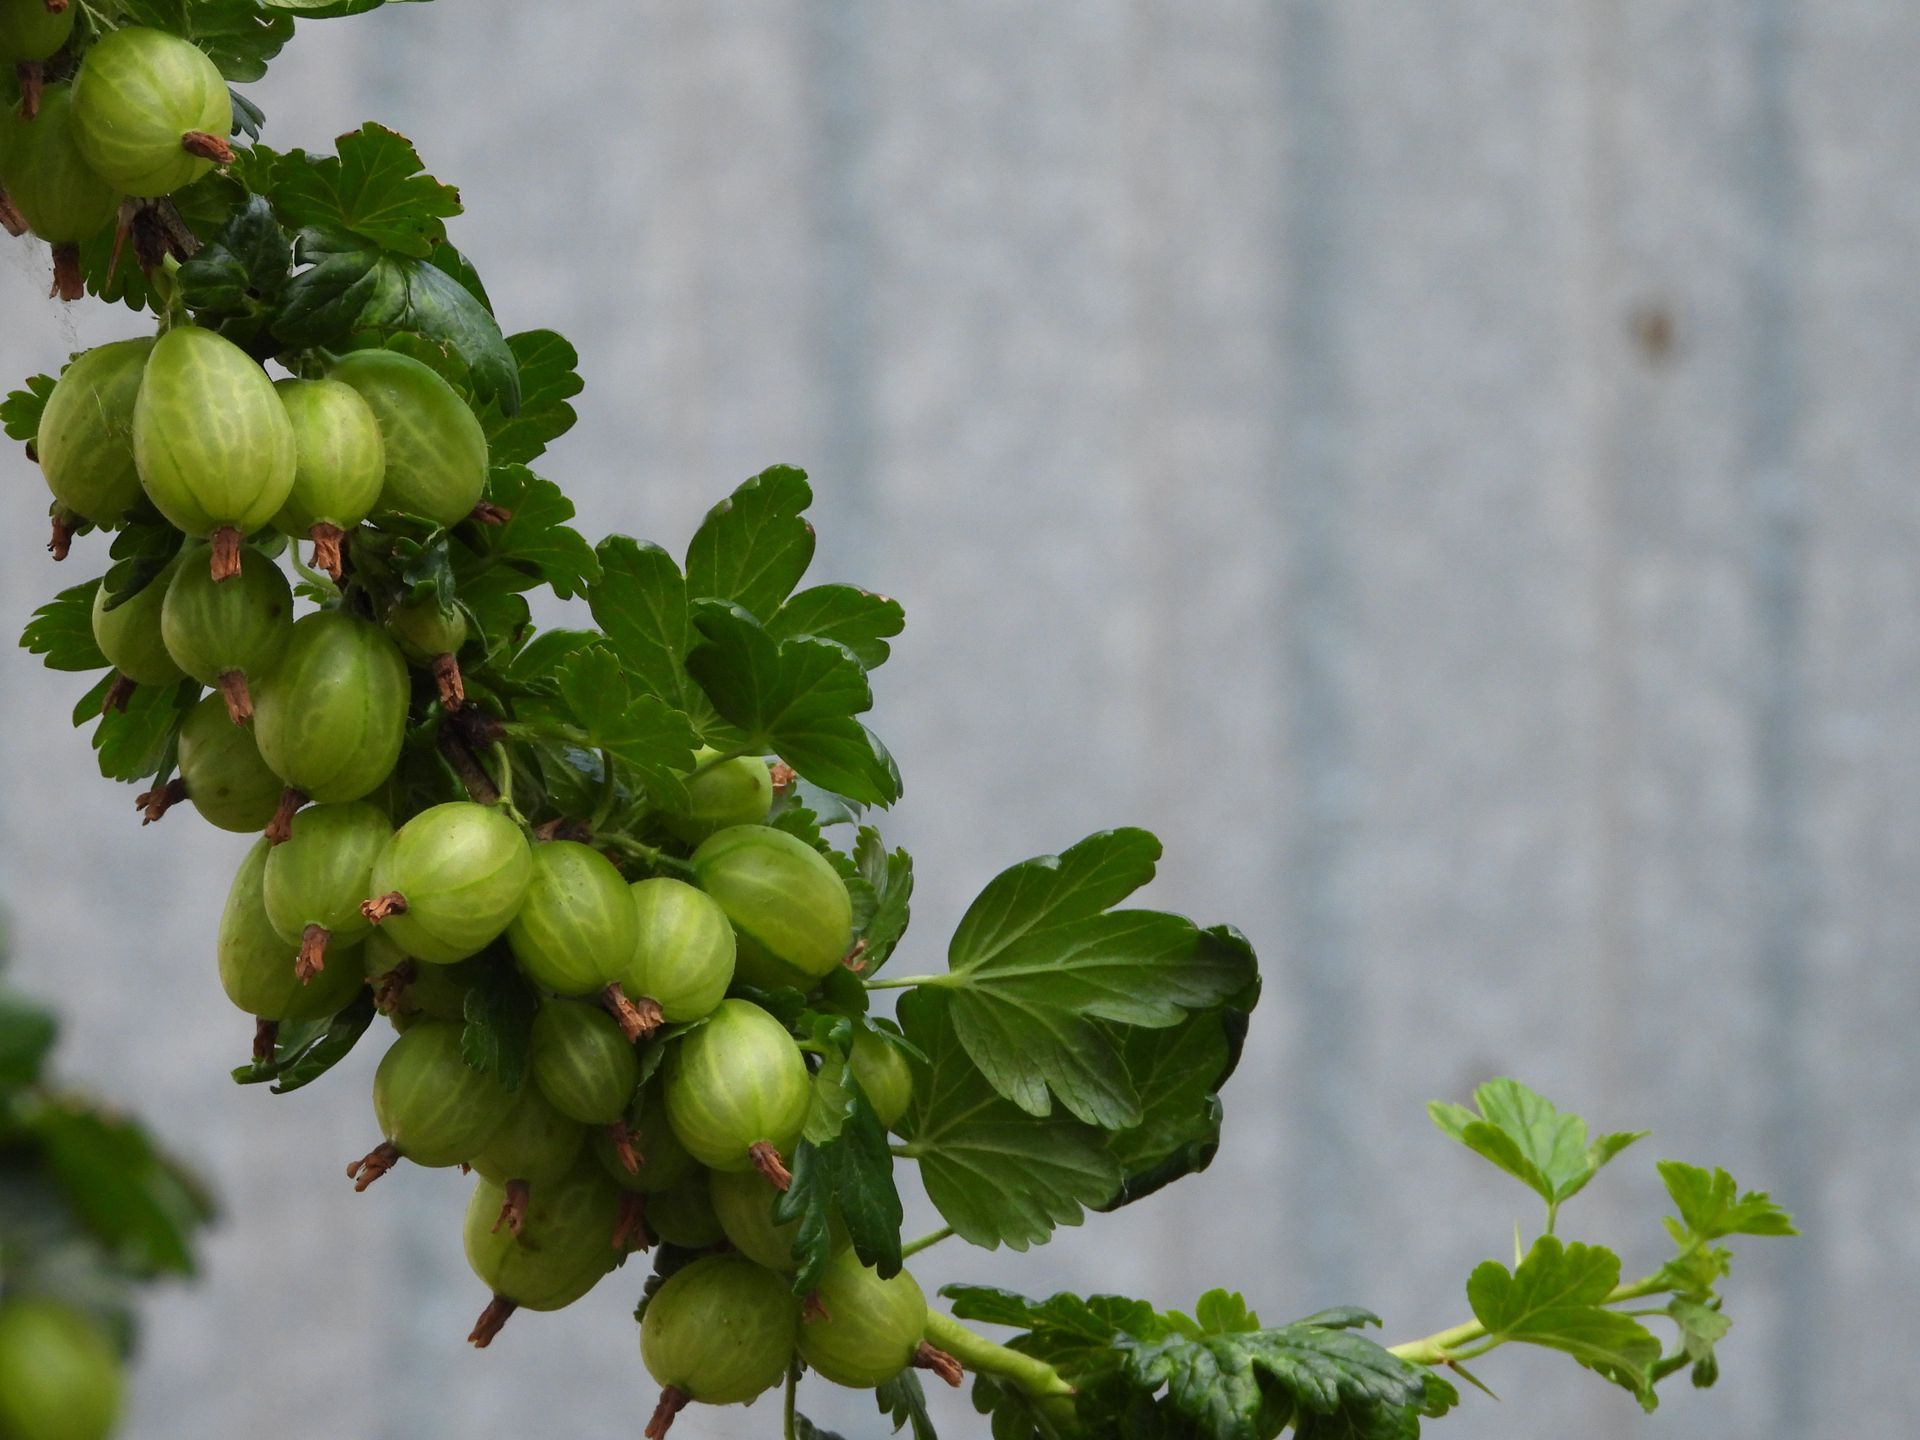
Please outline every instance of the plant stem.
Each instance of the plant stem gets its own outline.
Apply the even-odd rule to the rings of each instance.
[[[955,1232],[952,1226],[946,1226],[903,1245],[902,1250],[902,1259],[908,1258],[953,1236]]]
[[[796,1419],[797,1387],[800,1376],[798,1365],[789,1367],[785,1387],[783,1414],[783,1432],[784,1440],[796,1440]]]
[[[951,1354],[970,1370],[998,1375],[1012,1382],[1028,1394],[1037,1397],[1070,1397],[1077,1393],[1051,1365],[988,1340],[942,1312],[929,1308],[924,1338],[932,1345]]]
[[[1497,1337],[1490,1344],[1469,1349],[1464,1348],[1489,1337],[1486,1328],[1479,1321],[1470,1321],[1416,1340],[1389,1347],[1390,1353],[1415,1364],[1430,1366],[1479,1354],[1505,1342]],[[1672,1288],[1663,1271],[1654,1272],[1636,1281],[1617,1286],[1601,1304],[1611,1305],[1657,1293],[1665,1293]]]
[[[613,848],[643,860],[657,868],[670,869],[689,875],[695,873],[691,864],[686,860],[669,855],[657,847],[649,846],[622,835],[610,834],[595,836],[596,843]]]
[[[915,975],[865,981],[867,989],[892,989],[925,986],[938,986],[950,984],[950,976],[946,974],[938,975]]]

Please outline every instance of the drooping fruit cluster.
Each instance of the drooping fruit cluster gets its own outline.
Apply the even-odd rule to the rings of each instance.
[[[130,25],[96,36],[90,25],[76,25],[83,8],[73,0],[0,0],[0,216],[14,234],[29,231],[55,247],[55,293],[70,301],[82,295],[79,246],[113,227],[126,200],[152,200],[183,188],[235,157],[227,139],[234,129],[234,111],[226,82],[213,61],[190,41],[158,29]]]
[[[884,846],[869,813],[901,798],[899,770],[862,718],[904,617],[894,601],[844,584],[799,588],[815,549],[805,475],[773,466],[709,511],[682,559],[622,535],[588,546],[559,487],[527,467],[572,425],[576,355],[551,331],[503,335],[473,265],[446,238],[458,202],[399,135],[368,124],[327,156],[255,146],[221,175],[228,100],[190,38],[123,26],[119,0],[96,0],[69,40],[45,0],[0,0],[0,50],[13,45],[21,86],[0,133],[0,171],[34,229],[65,244],[62,289],[106,284],[70,250],[122,214],[159,333],[101,346],[0,402],[0,423],[36,456],[52,493],[56,559],[88,530],[109,531],[109,570],[42,608],[24,642],[59,670],[111,669],[86,699],[103,773],[150,782],[137,804],[149,822],[185,799],[217,829],[257,836],[232,879],[213,946],[224,991],[255,1022],[252,1060],[235,1079],[291,1090],[325,1074],[385,1014],[396,1034],[373,1079],[376,1144],[346,1171],[361,1192],[399,1163],[473,1172],[462,1237],[487,1300],[468,1338],[487,1347],[514,1311],[566,1308],[640,1249],[658,1244],[641,1312],[640,1353],[663,1392],[645,1433],[657,1440],[687,1403],[746,1403],[775,1385],[811,1370],[927,1433],[919,1370],[959,1385],[964,1362],[998,1436],[1074,1440],[1110,1435],[1414,1434],[1456,1397],[1428,1368],[1518,1337],[1573,1349],[1648,1404],[1653,1383],[1687,1364],[1709,1375],[1723,1256],[1725,1175],[1678,1177],[1680,1260],[1619,1294],[1588,1252],[1570,1283],[1552,1213],[1635,1135],[1600,1138],[1519,1087],[1490,1095],[1484,1117],[1435,1117],[1548,1199],[1548,1230],[1510,1276],[1515,1292],[1567,1294],[1564,1334],[1496,1315],[1477,1271],[1476,1323],[1390,1352],[1357,1333],[1358,1310],[1266,1331],[1238,1297],[1213,1292],[1188,1317],[1135,1302],[947,1288],[956,1316],[932,1307],[902,1261],[944,1238],[1021,1250],[1208,1166],[1259,981],[1251,946],[1234,930],[1122,904],[1152,877],[1160,845],[1144,830],[1116,829],[1006,869],[965,912],[942,973],[877,978],[907,930],[912,859]],[[1697,1321],[1673,1356],[1613,1305],[1658,1293]],[[903,1244],[898,1160],[911,1161],[945,1228]],[[536,630],[526,595],[585,600],[597,628]],[[253,41],[278,46],[297,7],[272,4],[254,15]],[[1750,1194],[1736,1205],[1751,1233],[1783,1233],[1784,1213]],[[954,1316],[1026,1328],[1013,1347],[985,1341]],[[140,225],[172,217],[168,244],[143,245]],[[192,13],[141,6],[195,36]],[[904,990],[895,1017],[874,1013],[886,990]]]

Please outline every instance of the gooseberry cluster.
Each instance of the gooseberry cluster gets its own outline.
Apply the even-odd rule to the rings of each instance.
[[[904,618],[893,600],[844,584],[800,586],[814,551],[804,474],[769,468],[711,510],[683,556],[618,535],[589,547],[560,488],[528,468],[573,423],[574,353],[550,331],[503,335],[474,267],[445,237],[458,204],[401,137],[369,124],[324,155],[208,143],[227,128],[190,15],[174,34],[113,8],[25,58],[3,173],[22,217],[59,245],[86,238],[44,206],[51,135],[115,202],[79,218],[131,242],[130,272],[60,260],[63,294],[89,289],[152,311],[156,332],[97,347],[0,405],[51,489],[55,559],[100,531],[111,566],[41,609],[23,642],[57,669],[108,672],[80,702],[106,775],[143,784],[136,805],[149,823],[184,803],[218,829],[258,835],[230,885],[215,942],[221,985],[256,1027],[240,1080],[291,1090],[324,1074],[385,1014],[396,1034],[373,1080],[379,1142],[346,1169],[359,1191],[401,1162],[472,1171],[464,1248],[488,1297],[469,1339],[486,1347],[512,1313],[569,1306],[641,1248],[656,1255],[639,1310],[641,1357],[663,1390],[646,1432],[657,1440],[686,1403],[742,1404],[785,1382],[788,1434],[801,1374],[875,1392],[882,1411],[930,1436],[919,1372],[974,1387],[997,1437],[1411,1435],[1458,1399],[1435,1371],[1510,1340],[1562,1348],[1651,1405],[1656,1381],[1681,1368],[1711,1380],[1727,1234],[1786,1234],[1785,1213],[1717,1172],[1665,1167],[1680,1255],[1644,1280],[1622,1284],[1617,1256],[1554,1236],[1558,1207],[1638,1135],[1587,1136],[1586,1123],[1506,1080],[1434,1119],[1547,1201],[1547,1228],[1511,1270],[1475,1274],[1472,1323],[1388,1350],[1361,1336],[1357,1309],[1264,1327],[1238,1297],[1212,1291],[1189,1316],[1130,1301],[946,1287],[953,1314],[931,1305],[903,1261],[944,1238],[1025,1250],[1092,1212],[1134,1203],[1208,1164],[1260,979],[1239,932],[1121,904],[1152,877],[1159,844],[1142,830],[1109,831],[1003,871],[965,912],[943,972],[881,977],[908,927],[912,858],[883,844],[872,815],[901,798],[899,770],[861,718]],[[911,1161],[945,1228],[903,1244],[899,1161]],[[595,628],[537,630],[524,595],[539,586],[587,603]],[[344,15],[379,1],[227,0],[284,40],[285,10]],[[1622,1305],[1668,1294],[1681,1342],[1669,1352]],[[1524,1299],[1545,1289],[1569,1298],[1544,1321]],[[973,1332],[966,1318],[1019,1330],[1004,1346]]]

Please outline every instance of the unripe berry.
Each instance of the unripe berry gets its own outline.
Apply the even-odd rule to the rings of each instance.
[[[842,962],[851,944],[851,902],[843,882],[828,861],[812,847],[788,833],[763,825],[740,825],[721,830],[700,845],[691,858],[702,888],[720,904],[740,936],[736,974],[749,983],[766,989],[786,984],[808,990]]]
[[[422,362],[390,350],[360,350],[342,357],[328,376],[357,390],[376,418],[385,448],[384,484],[375,506],[379,512],[418,515],[446,527],[467,517],[483,496],[488,467],[487,441],[477,418],[447,382]]]
[[[117,1425],[122,1405],[123,1380],[119,1356],[108,1335],[87,1314],[49,1299],[19,1297],[0,1302],[0,1434],[11,1440],[105,1440]]]
[[[591,994],[614,982],[629,961],[635,945],[635,909],[629,887],[612,862],[591,847],[574,841],[553,840],[534,847],[524,897],[505,935],[522,972],[536,984],[561,995]]]
[[[675,1134],[694,1157],[711,1169],[733,1171],[760,1168],[770,1179],[785,1175],[778,1159],[798,1141],[811,1099],[811,1080],[801,1052],[784,1027],[767,1012],[745,1000],[723,1000],[704,1024],[675,1040],[664,1065],[665,1106]]]
[[[56,501],[93,524],[110,529],[119,526],[126,511],[143,499],[132,443],[133,412],[145,367],[154,342],[150,337],[99,345],[77,358],[63,371],[43,411],[34,442],[39,464]]]
[[[630,887],[636,923],[636,941],[619,975],[622,988],[633,1000],[652,999],[667,1022],[689,1022],[710,1013],[725,995],[735,970],[736,938],[726,914],[709,895],[682,881],[665,876],[637,882]]]
[[[177,765],[187,798],[202,817],[220,829],[241,833],[257,833],[275,816],[284,786],[260,756],[250,727],[233,723],[222,695],[213,694],[203,697],[186,716],[180,733]]]
[[[689,805],[687,815],[666,817],[667,828],[683,840],[696,845],[717,831],[731,826],[764,823],[773,799],[771,775],[765,760],[747,755],[722,762],[686,781]],[[721,752],[704,746],[695,753],[696,767],[713,759]]]
[[[249,850],[230,888],[219,926],[218,957],[221,982],[230,1000],[243,1011],[270,1022],[323,1018],[337,1013],[364,983],[359,957],[349,950],[306,985],[296,976],[294,947],[281,940],[266,912],[262,889],[270,844],[262,838]]]
[[[391,838],[374,864],[367,911],[410,956],[431,963],[451,963],[477,953],[504,932],[521,907],[534,871],[534,860],[524,833],[502,810],[469,802],[450,802],[427,809],[406,822]]]
[[[255,736],[263,759],[289,785],[320,803],[354,801],[369,794],[384,782],[396,763],[404,738],[410,687],[405,662],[379,627],[336,610],[309,614],[294,623],[284,654],[271,675],[253,689]]]
[[[108,32],[88,51],[74,83],[80,145],[90,165],[102,178],[129,194],[150,198],[168,194],[208,173],[233,128],[231,97],[225,80],[209,57],[190,42],[162,31],[134,26]]]
[[[642,1323],[640,1350],[649,1372],[667,1391],[647,1433],[651,1437],[663,1436],[674,1412],[690,1400],[719,1405],[746,1403],[783,1381],[795,1341],[799,1303],[780,1276],[739,1257],[717,1256],[697,1260],[669,1277],[649,1301]]]
[[[609,1014],[593,1006],[552,999],[542,1005],[533,1022],[531,1036],[532,1078],[549,1101],[564,1114],[587,1125],[606,1126],[621,1120],[639,1084],[639,1063],[632,1044]]]
[[[928,1308],[921,1288],[905,1269],[886,1280],[849,1250],[842,1251],[829,1264],[815,1291],[816,1304],[803,1312],[798,1341],[799,1356],[826,1380],[852,1388],[870,1388],[885,1382],[911,1362],[924,1333]]]

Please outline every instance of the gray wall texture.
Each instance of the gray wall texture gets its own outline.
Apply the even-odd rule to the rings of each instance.
[[[1422,1103],[1511,1071],[1607,1126],[1657,1129],[1569,1214],[1572,1235],[1622,1242],[1631,1268],[1658,1260],[1656,1155],[1721,1163],[1801,1213],[1806,1239],[1746,1248],[1719,1392],[1679,1392],[1652,1418],[1555,1357],[1502,1354],[1450,1433],[1478,1436],[1892,1437],[1912,1424],[1903,1335],[1920,1285],[1920,1093],[1911,1038],[1920,1019],[1920,548],[1919,9],[1889,0],[1140,0],[1051,4],[586,0],[561,8],[465,0],[310,26],[257,94],[277,144],[317,143],[371,115],[408,132],[470,207],[456,228],[511,327],[555,326],[583,352],[582,424],[549,458],[593,534],[623,529],[676,545],[729,486],[774,460],[807,464],[820,492],[821,571],[901,596],[910,618],[876,711],[910,784],[890,833],[920,857],[915,954],[928,965],[976,888],[1003,864],[1119,822],[1148,824],[1168,841],[1158,904],[1243,925],[1263,951],[1269,983],[1212,1172],[1028,1257],[932,1252],[923,1277],[1133,1291],[1172,1305],[1225,1281],[1275,1319],[1358,1300],[1403,1338],[1459,1319],[1468,1267],[1507,1250],[1523,1195],[1430,1132]],[[204,1281],[152,1306],[134,1437],[631,1435],[650,1401],[627,1316],[637,1273],[560,1317],[524,1317],[485,1355],[459,1343],[482,1298],[458,1254],[462,1186],[442,1174],[402,1174],[355,1198],[340,1167],[368,1143],[367,1054],[327,1083],[282,1101],[226,1083],[248,1033],[216,989],[210,931],[239,843],[177,819],[143,832],[63,720],[74,686],[16,653],[2,665],[0,847],[25,981],[67,1005],[70,1067],[144,1106],[215,1178],[229,1205]],[[124,318],[44,302],[45,259],[12,245],[0,263],[0,375],[21,376],[129,328]],[[41,563],[38,480],[17,454],[4,461],[14,542],[0,592],[12,620],[96,562],[92,543],[59,575]],[[772,1434],[766,1406],[682,1418],[688,1437]],[[817,1397],[807,1407],[861,1436],[882,1433],[876,1416]]]

